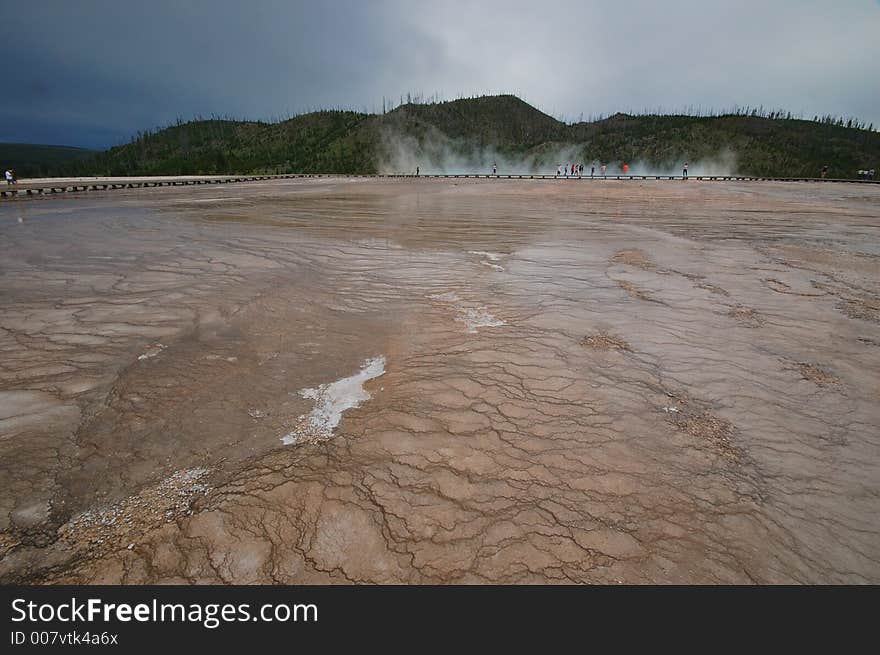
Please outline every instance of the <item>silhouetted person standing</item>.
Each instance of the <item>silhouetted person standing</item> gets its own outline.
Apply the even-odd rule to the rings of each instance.
[[[688,178],[688,162],[685,162],[683,166],[683,178],[686,179]]]

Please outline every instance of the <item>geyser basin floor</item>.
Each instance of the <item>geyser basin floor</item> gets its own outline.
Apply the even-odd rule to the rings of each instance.
[[[0,580],[37,582],[880,582],[880,188],[846,185],[634,182],[576,185],[521,181],[375,180],[261,181],[227,190],[199,187],[2,203],[0,212]],[[280,440],[322,404],[297,392],[350,378],[381,355],[385,366],[358,377],[330,438],[285,445]]]

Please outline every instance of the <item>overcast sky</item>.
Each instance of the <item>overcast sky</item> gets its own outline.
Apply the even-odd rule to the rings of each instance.
[[[133,133],[199,114],[271,119],[327,105],[374,111],[381,108],[383,95],[397,99],[408,92],[454,99],[462,95],[512,92],[549,113],[568,119],[631,110],[762,105],[810,116],[825,113],[855,116],[880,126],[880,0],[588,0],[476,2],[401,0],[319,1],[217,0],[210,2],[109,0],[1,0],[3,69],[0,96],[0,140],[105,147],[128,140]]]

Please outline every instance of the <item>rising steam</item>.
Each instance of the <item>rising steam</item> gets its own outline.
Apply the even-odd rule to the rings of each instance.
[[[599,176],[602,163],[606,164],[606,175],[623,174],[622,163],[601,161],[590,154],[588,144],[549,143],[521,152],[511,152],[491,146],[482,146],[469,141],[452,139],[432,126],[419,138],[387,127],[382,131],[377,170],[381,174],[415,174],[417,166],[422,174],[490,174],[494,164],[499,175],[556,174],[558,166],[583,163],[587,177],[594,165]],[[736,175],[737,156],[731,149],[724,149],[712,157],[688,160],[686,153],[663,161],[644,161],[626,162],[629,166],[628,173],[634,175],[681,175],[683,162],[689,161],[689,175]]]

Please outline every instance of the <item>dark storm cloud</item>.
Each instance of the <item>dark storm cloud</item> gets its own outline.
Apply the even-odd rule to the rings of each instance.
[[[751,104],[785,108],[809,116],[825,112],[857,116],[880,125],[880,6],[875,0],[696,2],[465,2],[232,2],[19,2],[2,1],[4,81],[0,105],[0,139],[105,146],[125,140],[138,130],[199,114],[271,119],[312,108],[335,105],[375,111],[385,96],[397,99],[406,92],[440,93],[449,98],[485,92],[514,92],[547,111],[570,118],[622,110],[704,108]]]

